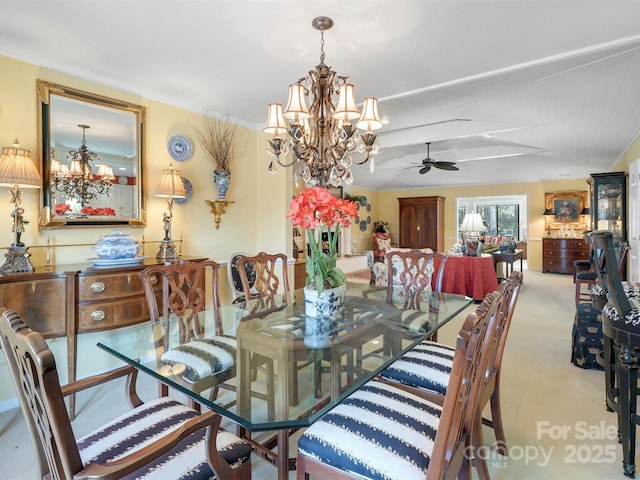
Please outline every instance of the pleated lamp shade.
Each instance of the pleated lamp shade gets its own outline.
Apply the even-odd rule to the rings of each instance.
[[[186,198],[186,190],[179,171],[170,166],[168,169],[164,169],[156,188],[156,196],[160,197],[179,198]]]
[[[30,151],[21,147],[17,139],[16,139],[12,147],[3,147],[0,159],[0,186],[6,186],[13,187],[17,185],[26,188],[42,188],[41,177],[37,169],[30,156]]]

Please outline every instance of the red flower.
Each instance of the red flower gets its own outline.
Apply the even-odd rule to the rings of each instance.
[[[312,187],[304,190],[292,200],[287,216],[294,226],[299,226],[305,229],[310,251],[306,261],[306,268],[307,274],[306,287],[315,287],[319,294],[326,288],[333,288],[346,283],[346,278],[343,272],[336,267],[338,230],[339,226],[347,227],[351,226],[351,219],[357,217],[357,206],[355,202],[334,197],[325,187]],[[328,254],[323,250],[321,237],[323,232],[327,233],[328,241]]]

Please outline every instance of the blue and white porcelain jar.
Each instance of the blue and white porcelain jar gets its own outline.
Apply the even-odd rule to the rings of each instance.
[[[129,235],[124,233],[121,229],[114,229],[112,233],[101,238],[94,247],[91,247],[100,259],[106,259],[111,260],[133,258],[137,255],[139,247],[134,238]]]

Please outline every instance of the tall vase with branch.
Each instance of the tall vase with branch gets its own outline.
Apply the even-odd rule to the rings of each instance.
[[[218,200],[226,200],[226,195],[229,185],[231,170],[231,164],[239,155],[236,147],[235,140],[238,123],[238,118],[229,114],[225,114],[217,117],[206,113],[203,117],[203,125],[201,129],[197,129],[197,134],[200,142],[209,160],[213,167],[213,172],[214,182],[218,191]]]

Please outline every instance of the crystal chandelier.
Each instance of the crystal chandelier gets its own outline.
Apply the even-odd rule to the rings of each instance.
[[[378,150],[378,138],[372,131],[382,127],[377,108],[378,100],[373,97],[364,98],[362,113],[357,108],[354,95],[354,85],[348,82],[348,77],[339,76],[329,66],[325,65],[324,32],[333,26],[332,19],[322,16],[312,20],[312,26],[321,32],[321,48],[320,63],[304,77],[289,86],[289,96],[286,108],[282,111],[282,104],[276,103],[269,104],[268,119],[263,132],[274,136],[269,141],[268,153],[274,157],[268,167],[269,173],[275,174],[279,166],[288,167],[302,162],[295,175],[300,176],[307,186],[338,187],[343,181],[347,186],[354,181],[350,168],[353,163],[364,164],[371,158],[370,170],[374,168],[373,156]],[[292,160],[288,163],[280,158],[285,155],[292,151]],[[311,106],[307,108],[305,96],[311,96]],[[365,158],[352,158],[354,152],[361,154]],[[351,121],[358,119],[354,129]],[[289,126],[284,122],[289,119]],[[285,140],[286,133],[290,137]]]
[[[75,200],[83,207],[87,206],[90,202],[96,199],[98,194],[103,194],[110,197],[112,184],[115,179],[111,166],[104,164],[95,164],[98,168],[97,174],[93,174],[90,162],[96,162],[100,159],[99,155],[89,150],[86,145],[85,132],[90,126],[81,124],[77,126],[82,128],[82,142],[79,149],[70,151],[66,154],[69,164],[62,163],[52,155],[50,174],[52,188],[63,193],[66,200]]]

